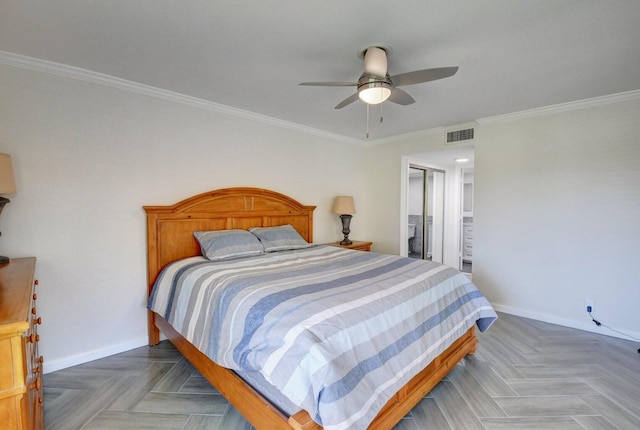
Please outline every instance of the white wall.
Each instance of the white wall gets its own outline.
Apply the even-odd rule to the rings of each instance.
[[[595,300],[595,313],[599,321],[640,338],[640,119],[640,100],[567,112],[482,126],[480,142],[476,146],[474,228],[474,259],[473,278],[492,302],[506,311],[579,328],[596,329],[584,309],[584,299]],[[599,328],[602,333],[616,334]]]
[[[44,322],[40,330],[46,372],[146,344],[146,279],[145,216],[141,206],[171,204],[197,193],[232,186],[253,186],[275,190],[309,205],[318,205],[314,215],[314,238],[317,243],[341,239],[341,220],[330,212],[334,195],[353,194],[359,212],[352,225],[352,237],[369,237],[360,219],[366,216],[363,148],[271,125],[71,79],[0,65],[0,151],[12,154],[18,190],[0,217],[0,254],[12,257],[35,255],[40,286],[38,308]]]
[[[584,299],[595,300],[595,314],[607,325],[639,337],[640,267],[640,100],[635,100],[559,113],[495,122],[484,121],[478,130],[476,141],[474,221],[474,282],[500,310],[565,325],[614,335],[618,334],[594,326],[583,308]],[[398,253],[400,198],[400,160],[414,154],[444,148],[437,133],[394,142],[370,148],[367,155],[368,189],[368,212],[379,215],[368,219],[367,229],[380,251]]]

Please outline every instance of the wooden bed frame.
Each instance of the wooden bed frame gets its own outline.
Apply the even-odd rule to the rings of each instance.
[[[159,273],[166,264],[178,259],[201,255],[199,246],[192,233],[197,230],[220,230],[236,228],[245,229],[256,226],[272,226],[291,224],[308,243],[313,241],[313,212],[316,206],[305,206],[287,196],[264,189],[243,187],[217,190],[197,195],[170,206],[144,206],[147,217],[147,232],[148,290],[149,295]],[[307,412],[302,410],[288,418],[280,410],[231,370],[217,365],[171,327],[169,323],[159,315],[149,311],[148,318],[149,344],[154,345],[160,342],[160,330],[206,379],[257,429],[273,430],[286,429],[322,429],[312,420]],[[370,429],[390,429],[403,417],[466,355],[474,353],[478,341],[472,327],[446,350],[395,394],[381,410],[371,425]]]

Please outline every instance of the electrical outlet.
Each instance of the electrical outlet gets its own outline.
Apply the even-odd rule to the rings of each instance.
[[[585,299],[584,302],[584,309],[588,312],[593,312],[595,311],[594,302],[593,300]]]

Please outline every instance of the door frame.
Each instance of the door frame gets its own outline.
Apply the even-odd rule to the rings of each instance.
[[[460,184],[460,170],[456,166],[445,167],[422,161],[417,161],[415,157],[410,156],[401,156],[400,201],[399,250],[401,256],[408,256],[408,210],[409,169],[411,165],[438,170],[445,172],[444,209],[444,230],[443,253],[443,263],[456,268],[459,268],[459,259],[460,233],[458,218],[460,211],[460,199],[461,193]]]

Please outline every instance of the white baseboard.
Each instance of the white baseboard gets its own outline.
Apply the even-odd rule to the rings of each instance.
[[[47,373],[52,372],[88,362],[109,356],[147,345],[148,343],[148,337],[135,339],[128,342],[90,351],[56,360],[44,362],[43,373]]]
[[[638,341],[630,337],[640,338],[640,333],[623,330],[629,335],[623,335],[610,330],[603,326],[597,326],[591,321],[580,322],[566,319],[555,316],[514,307],[493,303],[492,305],[496,311],[540,321],[577,329],[594,333],[606,335],[626,340]]]
[[[45,361],[43,370],[45,374],[113,355],[147,345],[148,341],[147,336],[124,343],[71,356],[49,362]],[[584,323],[561,318],[555,316],[499,304],[493,303],[492,304],[496,311],[545,322],[605,335],[627,340],[635,340],[626,336],[613,332],[606,328],[601,326],[596,326],[590,321]],[[627,332],[631,337],[640,338],[640,333],[632,332]]]

